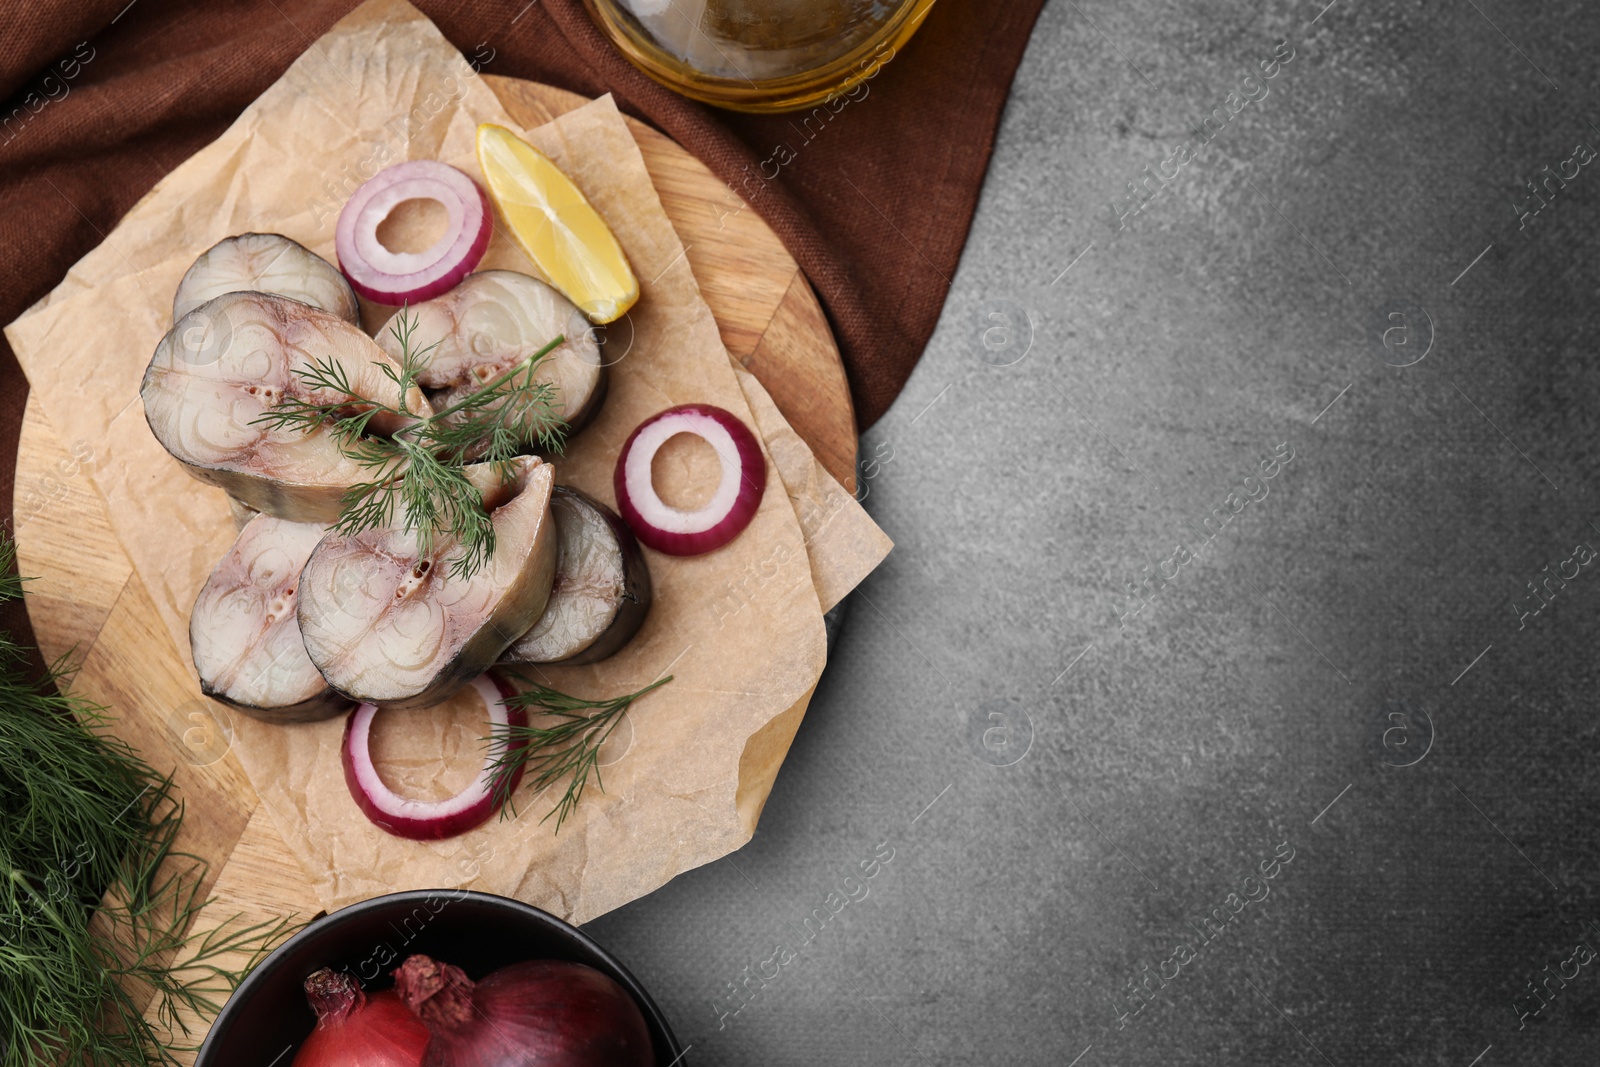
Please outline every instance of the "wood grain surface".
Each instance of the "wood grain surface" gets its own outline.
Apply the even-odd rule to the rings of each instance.
[[[175,648],[110,527],[103,501],[90,478],[96,459],[92,444],[61,440],[36,403],[29,402],[21,434],[14,504],[20,571],[32,577],[25,599],[41,649],[48,660],[69,652],[82,662],[72,686],[115,713],[118,732],[160,770],[172,769],[188,811],[179,847],[208,861],[213,902],[199,922],[214,927],[232,915],[248,923],[279,915],[314,916],[321,907],[230,750],[232,725],[227,710],[199,695],[186,650]],[[656,130],[630,119],[630,127],[732,357],[756,375],[781,410],[834,477],[853,492],[857,429],[842,363],[823,314],[808,283],[772,231],[700,162]],[[584,103],[584,98],[544,85],[497,77],[486,78],[514,119],[529,128]],[[607,343],[628,343],[624,324],[611,328]],[[782,718],[798,723],[805,701]]]

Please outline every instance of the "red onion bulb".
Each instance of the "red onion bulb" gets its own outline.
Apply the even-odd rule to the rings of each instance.
[[[429,1067],[654,1067],[655,1060],[647,1024],[632,997],[612,979],[589,966],[565,961],[541,960],[509,965],[474,984],[459,968],[414,954],[395,973],[397,991],[432,1033],[424,1058]]]
[[[307,977],[303,986],[318,1023],[295,1055],[291,1067],[420,1067],[430,1032],[393,989],[366,995],[351,975],[324,968]]]

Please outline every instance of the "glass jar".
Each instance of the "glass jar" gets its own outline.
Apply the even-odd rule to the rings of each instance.
[[[811,106],[848,89],[877,72],[915,32],[935,0],[583,0],[592,18],[627,58],[656,81],[691,98],[722,107],[748,112],[780,112]]]

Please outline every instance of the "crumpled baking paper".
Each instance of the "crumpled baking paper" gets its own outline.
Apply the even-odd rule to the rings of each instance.
[[[624,120],[607,96],[524,134],[573,179],[614,229],[642,283],[630,348],[612,367],[605,407],[557,462],[558,479],[614,506],[611,475],[620,445],[639,421],[674,403],[703,402],[725,407],[758,431],[769,460],[769,486],[752,525],[730,545],[701,557],[675,558],[646,550],[656,595],[644,629],[619,653],[598,665],[540,668],[539,680],[571,694],[602,697],[631,692],[670,672],[675,680],[635,703],[601,755],[603,791],[592,785],[558,834],[546,815],[565,786],[515,798],[517,815],[442,842],[410,842],[377,830],[351,802],[339,763],[343,721],[276,727],[233,713],[236,755],[279,832],[329,909],[388,891],[424,887],[470,888],[511,895],[579,923],[643,895],[679,873],[729,853],[748,840],[825,662],[822,615],[887,554],[889,540],[818,463],[753,376],[733,366]],[[403,0],[369,0],[320,39],[218,139],[164,178],[53,292],[6,330],[32,385],[62,439],[90,442],[101,459],[93,474],[116,533],[174,643],[149,655],[188,657],[188,615],[196,593],[235,535],[223,492],[190,479],[147,429],[137,389],[151,352],[170,325],[173,290],[192,260],[222,237],[249,231],[281,232],[331,260],[337,211],[360,182],[391,162],[439,158],[479,179],[474,134],[481,121],[518,128],[474,70],[426,18]],[[470,780],[483,756],[481,705],[464,695],[443,708],[380,715],[373,745],[386,781],[407,795],[442,797]],[[663,497],[684,504],[716,477],[709,451],[679,438],[664,448],[655,468]],[[481,266],[537,272],[497,219],[497,231]],[[402,210],[390,221],[396,240],[418,237],[425,218]],[[364,326],[375,333],[392,310],[363,303]],[[119,708],[123,715],[161,715],[166,709]]]

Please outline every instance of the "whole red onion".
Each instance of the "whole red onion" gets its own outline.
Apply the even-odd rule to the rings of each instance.
[[[367,996],[351,975],[324,968],[308,976],[303,985],[309,1002],[317,1017],[316,1027],[303,1043],[292,1062],[292,1067],[419,1067],[429,1039],[429,1032],[392,989]]]
[[[502,968],[474,984],[460,968],[413,954],[395,972],[396,990],[431,1033],[423,1060],[424,1067],[654,1067],[655,1061],[647,1025],[635,1001],[619,984],[597,970],[581,964],[554,960],[529,961]]]

